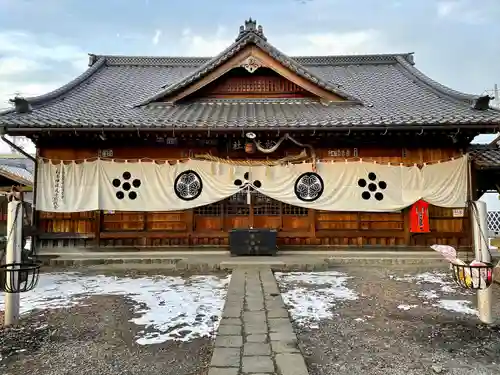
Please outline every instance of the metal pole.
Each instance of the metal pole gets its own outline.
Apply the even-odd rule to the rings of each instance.
[[[6,264],[17,263],[21,263],[23,215],[23,207],[21,201],[14,200],[8,203],[7,230]],[[20,298],[19,293],[5,293],[5,305],[4,326],[16,325],[19,319],[20,307]],[[11,288],[17,284],[17,273],[13,272],[6,272],[6,284],[7,288]]]
[[[472,210],[472,217],[474,236],[475,259],[482,262],[491,263],[491,257],[489,252],[487,238],[488,238],[487,227],[487,212],[486,203],[481,201],[474,201],[473,204],[475,209]],[[481,321],[486,324],[493,324],[492,307],[492,291],[493,285],[486,289],[478,290],[477,295],[478,314]]]
[[[500,105],[500,101],[498,85],[496,83],[494,86],[494,95],[495,99],[494,100],[497,105]]]

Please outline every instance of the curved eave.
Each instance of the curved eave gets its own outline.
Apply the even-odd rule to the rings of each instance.
[[[422,72],[418,69],[406,59],[401,56],[396,56],[396,59],[399,64],[420,83],[425,86],[432,90],[441,96],[446,97],[456,102],[460,102],[469,106],[471,106],[475,100],[480,96],[478,95],[468,94],[455,90],[440,83],[434,80]],[[500,110],[490,107],[489,110],[500,113]]]
[[[1,165],[0,168],[0,176],[2,176],[15,182],[21,185],[28,186],[33,186],[33,182],[15,174],[5,170]]]
[[[162,98],[173,94],[187,87],[205,76],[230,59],[245,47],[251,43],[256,45],[284,66],[290,69],[295,73],[322,88],[357,104],[363,104],[360,99],[349,94],[313,74],[306,68],[295,61],[277,49],[259,36],[253,33],[249,33],[241,39],[231,45],[218,55],[201,66],[192,73],[180,81],[166,87],[162,90],[134,105],[134,107],[140,107],[151,103]]]
[[[64,85],[48,93],[37,96],[23,98],[32,106],[39,106],[58,98],[66,94],[75,88],[83,83],[88,79],[103,66],[104,66],[106,61],[105,58],[99,58],[95,63],[91,65],[88,69],[71,81]],[[11,108],[0,112],[0,116],[3,115],[15,112],[15,108]]]

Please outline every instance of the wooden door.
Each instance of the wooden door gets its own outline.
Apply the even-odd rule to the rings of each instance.
[[[251,213],[251,205],[248,204],[247,199],[247,194],[246,190],[242,190],[229,198],[223,202],[224,210],[224,228],[227,232],[232,229],[244,228],[248,228],[252,226]]]
[[[203,233],[224,232],[228,232],[232,229],[239,228],[271,228],[286,232],[306,232],[310,230],[310,213],[308,209],[287,204],[277,201],[262,194],[256,191],[251,191],[251,195],[250,204],[248,204],[247,191],[243,190],[223,201],[219,202],[210,205],[199,207],[194,210],[194,232],[199,234]]]
[[[250,217],[252,222],[251,225],[253,228],[282,229],[282,206],[280,202],[266,196],[256,191],[251,191],[251,213]]]

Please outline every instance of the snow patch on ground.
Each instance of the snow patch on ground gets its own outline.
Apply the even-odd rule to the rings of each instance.
[[[40,275],[39,285],[32,291],[21,294],[21,315],[37,310],[67,308],[84,303],[87,297],[97,295],[115,295],[127,297],[135,303],[134,311],[138,316],[130,321],[145,328],[137,334],[136,342],[141,345],[162,343],[169,340],[188,341],[200,337],[212,337],[217,330],[223,308],[230,276],[222,278],[215,276],[194,276],[187,278],[162,276],[133,278],[127,277],[113,277],[101,275],[89,276],[76,273],[45,273]],[[4,311],[4,295],[0,292],[0,311]]]
[[[412,305],[402,304],[396,307],[401,310],[410,310],[410,309],[418,307],[417,305]]]
[[[449,299],[454,295],[468,296],[473,295],[473,292],[459,288],[452,279],[451,274],[440,272],[426,272],[415,275],[406,275],[403,277],[390,276],[392,280],[409,282],[428,287],[429,284],[432,285],[432,289],[425,289],[419,292],[418,297],[424,300],[423,303],[427,305],[430,303],[436,307],[459,313],[466,314],[477,315],[477,310],[470,307],[471,303],[469,300],[459,299]]]
[[[328,271],[326,272],[294,272],[286,273],[276,272],[275,277],[281,289],[286,291],[282,293],[283,300],[288,307],[292,318],[297,324],[311,328],[317,328],[317,323],[323,319],[331,319],[334,315],[332,310],[338,301],[347,300],[354,300],[358,298],[357,293],[345,286],[349,278],[346,274],[334,271]]]
[[[366,321],[374,318],[374,316],[367,315],[362,318],[360,317],[354,319],[354,321],[359,322],[366,322]]]
[[[437,304],[433,305],[447,310],[456,312],[464,314],[477,315],[477,310],[470,307],[471,303],[471,301],[467,300],[439,300]]]

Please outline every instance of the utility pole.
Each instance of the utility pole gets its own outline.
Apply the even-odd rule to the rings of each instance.
[[[481,262],[490,263],[492,261],[487,240],[488,236],[487,229],[487,214],[486,203],[481,201],[475,201],[471,203],[476,207],[473,207],[472,212],[473,233],[475,253],[475,259]],[[492,324],[494,320],[492,313],[492,292],[493,284],[486,289],[481,289],[477,291],[477,296],[478,316],[481,322],[487,324]]]
[[[494,84],[494,102],[496,106],[500,108],[500,100],[498,86],[497,84]]]
[[[12,200],[8,203],[7,230],[6,265],[18,263],[16,265],[12,265],[5,270],[5,284],[7,290],[18,290],[19,280],[19,272],[13,271],[8,271],[19,267],[21,262],[22,248],[23,209],[23,205],[21,200],[22,194],[14,193],[8,198]],[[9,326],[17,324],[19,320],[20,310],[20,293],[5,293],[5,306],[4,325]]]

